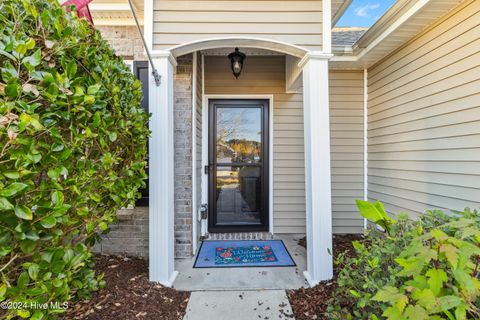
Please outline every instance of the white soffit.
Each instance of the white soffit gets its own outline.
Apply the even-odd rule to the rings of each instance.
[[[127,0],[94,0],[88,5],[95,25],[100,26],[134,26],[135,22]],[[140,22],[143,26],[143,0],[133,0],[133,3]]]
[[[345,55],[345,52],[333,52],[338,54],[329,61],[332,68],[364,69],[370,67],[383,58],[427,28],[458,5],[463,0],[398,0],[352,47],[352,55]]]
[[[116,26],[121,25],[134,25],[134,20],[130,21],[133,17],[130,12],[130,9],[127,0],[93,0],[89,6],[95,25],[112,25]],[[350,4],[351,4],[352,0],[332,0],[332,24],[333,26],[343,14]],[[143,15],[144,7],[143,0],[132,0],[135,6],[140,19],[141,24],[143,24]]]

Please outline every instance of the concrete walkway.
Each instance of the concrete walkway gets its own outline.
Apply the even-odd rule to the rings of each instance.
[[[275,235],[276,239],[281,239],[292,257],[296,263],[296,267],[259,267],[237,268],[193,268],[195,258],[187,259],[179,259],[175,261],[175,268],[179,271],[179,275],[173,285],[174,288],[181,291],[218,291],[225,290],[229,291],[236,290],[275,290],[296,289],[308,286],[303,274],[307,266],[306,250],[302,246],[298,245],[298,239],[302,237],[301,235]]]
[[[285,246],[296,263],[296,267],[259,267],[237,268],[192,268],[196,258],[176,260],[176,269],[180,272],[173,287],[181,291],[192,291],[187,307],[187,311],[184,320],[261,320],[294,319],[293,313],[285,289],[295,289],[308,286],[303,275],[307,262],[305,248],[297,244],[302,235],[275,235],[275,238],[283,240]]]
[[[255,290],[251,291],[200,291],[192,292],[189,302],[187,306],[187,311],[184,320],[251,320],[294,319],[293,313],[287,297],[285,290]]]

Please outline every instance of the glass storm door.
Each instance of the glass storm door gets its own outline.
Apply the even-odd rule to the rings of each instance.
[[[268,131],[268,110],[268,100],[209,100],[209,107],[209,164],[208,168],[209,176],[209,232],[217,232],[268,231],[268,160]]]

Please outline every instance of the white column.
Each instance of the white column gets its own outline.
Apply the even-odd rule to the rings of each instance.
[[[331,55],[321,53],[309,52],[298,65],[303,69],[304,132],[305,156],[306,206],[307,244],[307,269],[304,274],[309,284],[313,286],[324,280],[332,279],[333,275],[332,244],[331,183],[329,98],[328,65],[328,61]]]
[[[152,69],[150,65],[149,90],[149,111],[152,115],[150,119],[150,125],[151,135],[149,143],[149,272],[150,281],[158,282],[165,286],[171,287],[178,273],[174,268],[174,124],[173,111],[174,97],[173,76],[176,63],[171,52],[156,52],[153,56],[153,62],[161,77],[161,86],[156,86],[154,79],[151,75]]]

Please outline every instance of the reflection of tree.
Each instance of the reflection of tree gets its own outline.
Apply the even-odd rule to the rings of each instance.
[[[229,141],[228,140],[228,144],[235,153],[232,162],[244,162],[245,160],[249,160],[252,162],[259,159],[260,155],[260,146],[261,146],[260,142],[255,141],[251,141],[243,139],[239,140],[237,139],[233,139]]]
[[[244,124],[246,119],[245,115],[248,110],[244,109],[240,113],[234,112],[230,112],[224,108],[218,108],[217,111],[217,142],[223,142],[229,140],[229,139],[238,135],[238,132],[244,131]]]
[[[217,155],[219,159],[229,158],[230,162],[253,162],[259,160],[261,143],[260,141],[248,140],[242,137],[251,134],[252,128],[252,121],[256,122],[260,120],[260,117],[256,117],[252,119],[252,111],[257,112],[259,110],[251,109],[235,109],[217,108]],[[255,134],[261,134],[258,130]]]

